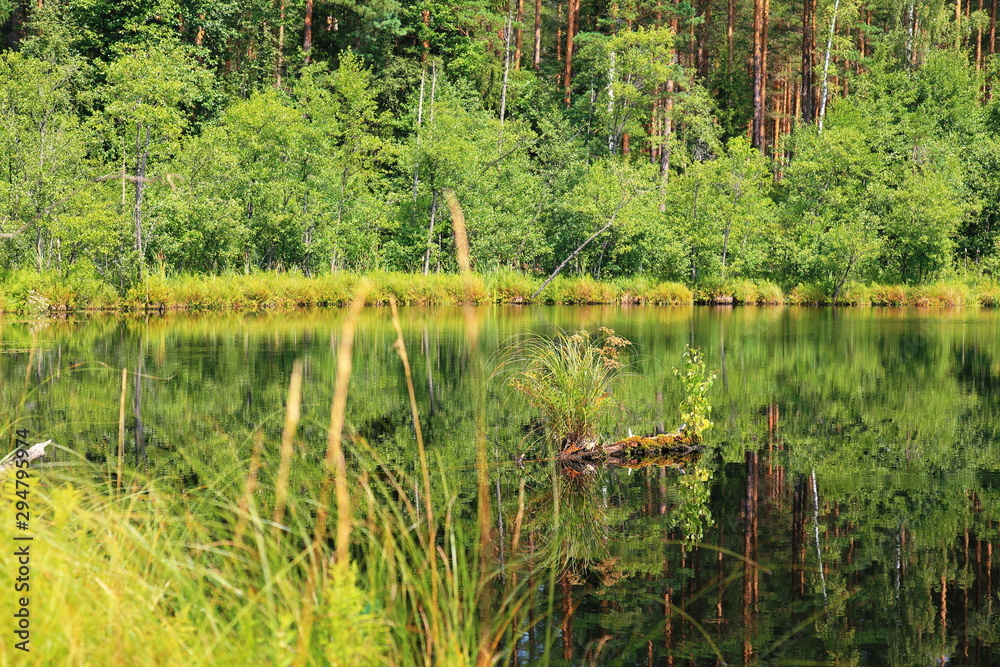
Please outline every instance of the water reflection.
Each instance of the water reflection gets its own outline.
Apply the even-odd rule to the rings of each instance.
[[[656,664],[1000,664],[995,557],[1000,531],[1000,314],[978,310],[735,308],[601,308],[404,309],[402,326],[437,495],[455,494],[454,516],[494,542],[481,552],[509,566],[507,576],[529,582],[540,594],[512,642],[517,663],[652,665]],[[311,494],[320,477],[342,311],[290,314],[108,318],[38,324],[0,321],[0,402],[38,439],[49,438],[98,462],[112,462],[119,436],[125,438],[128,463],[173,476],[184,489],[203,485],[205,470],[224,471],[242,466],[258,431],[265,442],[260,494],[270,493],[268,460],[280,439],[288,377],[296,359],[304,361],[302,424],[291,484],[297,493]],[[636,343],[630,373],[617,395],[626,409],[601,427],[611,437],[676,428],[679,390],[669,369],[680,364],[684,343],[700,346],[720,377],[713,392],[715,425],[700,459],[566,472],[550,462],[513,466],[516,457],[546,458],[541,443],[521,428],[536,416],[501,383],[489,380],[496,352],[525,331],[589,328],[607,325]],[[392,346],[397,336],[385,309],[363,313],[348,407],[348,437],[373,447],[381,461],[419,476],[405,376]],[[119,428],[122,368],[129,369],[123,431]],[[370,465],[362,447],[347,452],[354,471]]]

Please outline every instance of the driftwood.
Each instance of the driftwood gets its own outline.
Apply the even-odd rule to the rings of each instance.
[[[51,439],[44,442],[34,444],[26,450],[25,456],[21,457],[17,457],[17,452],[22,450],[16,450],[4,458],[0,463],[0,473],[4,472],[15,467],[18,460],[22,460],[30,462],[36,459],[41,458],[45,455],[45,448],[52,443]]]

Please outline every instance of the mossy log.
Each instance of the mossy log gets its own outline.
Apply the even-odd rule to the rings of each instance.
[[[577,461],[589,463],[608,463],[633,467],[642,467],[638,462],[643,462],[647,465],[671,465],[684,462],[686,458],[693,456],[692,461],[697,459],[701,452],[699,435],[681,429],[672,433],[649,436],[631,436],[623,440],[607,444],[600,444],[590,448],[571,446],[561,451],[557,458],[564,461]]]

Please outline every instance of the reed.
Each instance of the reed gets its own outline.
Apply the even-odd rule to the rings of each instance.
[[[872,289],[865,284],[851,283],[845,286],[841,291],[835,303],[837,305],[862,306],[867,306],[872,305]]]
[[[904,286],[896,285],[879,285],[877,284],[870,287],[870,292],[871,304],[875,306],[904,306],[909,304],[910,298],[908,289]]]
[[[486,276],[486,282],[487,288],[497,303],[506,304],[523,304],[531,302],[531,296],[537,288],[540,281],[523,273],[506,269]]]
[[[941,282],[919,287],[911,289],[911,301],[913,305],[928,307],[954,307],[963,306],[974,302],[971,291],[968,286],[957,282]]]
[[[86,461],[73,464],[79,474],[64,477],[56,467],[31,475],[32,501],[33,571],[40,573],[32,582],[32,650],[16,664],[224,664],[289,663],[295,655],[294,633],[304,619],[303,591],[309,574],[300,544],[308,534],[301,525],[291,528],[297,539],[274,535],[250,501],[245,510],[229,499],[230,471],[215,471],[215,480],[195,494],[176,492],[170,479],[154,480],[133,473],[119,492],[93,480],[101,477]],[[383,661],[386,630],[384,620],[366,608],[372,598],[359,587],[355,576],[324,572],[317,586],[315,624],[306,645],[310,663],[367,664]],[[241,517],[250,541],[232,539],[234,525]],[[2,526],[0,536],[12,540],[12,529]],[[5,479],[3,492],[12,495],[14,485]],[[3,585],[14,585],[7,573],[0,575]]]
[[[619,293],[615,286],[609,283],[602,283],[589,276],[575,277],[567,277],[559,276],[540,294],[545,303],[571,305],[609,304],[619,302]]]
[[[295,437],[301,415],[301,392],[303,373],[303,363],[299,358],[293,364],[286,406],[285,422],[282,434],[281,447],[281,456],[275,489],[275,507],[273,518],[274,530],[280,530],[283,521],[287,501],[289,480],[292,456],[294,451]]]
[[[646,276],[632,276],[625,278],[614,281],[619,294],[619,302],[623,305],[637,305],[647,302],[647,296],[653,285],[653,280]]]
[[[688,305],[694,303],[694,296],[692,290],[686,286],[682,284],[674,282],[657,283],[647,294],[647,302],[658,305]]]

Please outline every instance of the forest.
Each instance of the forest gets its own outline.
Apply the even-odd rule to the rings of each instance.
[[[736,280],[771,281],[786,290],[805,284],[834,297],[854,284],[994,283],[1000,276],[1000,104],[992,91],[998,77],[996,0],[773,0],[324,0],[131,0],[0,0],[0,283],[32,278],[99,283],[123,293],[149,275],[366,272],[452,273],[457,271],[451,200],[464,212],[472,269],[485,276],[512,271],[543,278],[562,265],[564,274],[608,280],[639,276],[697,286]]]

